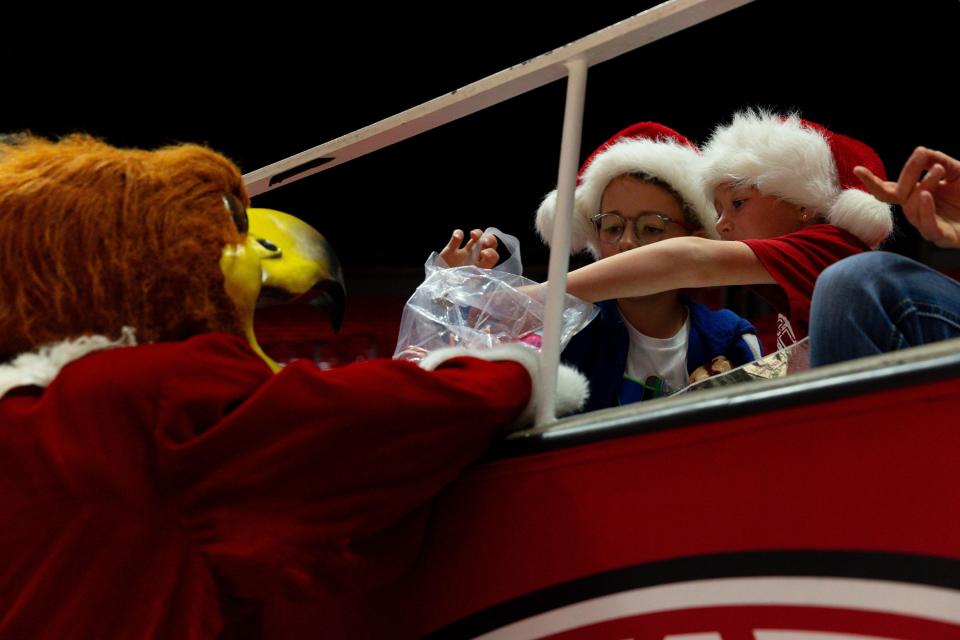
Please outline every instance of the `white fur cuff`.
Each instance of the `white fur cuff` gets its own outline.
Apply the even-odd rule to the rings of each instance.
[[[45,387],[50,384],[64,366],[92,352],[116,347],[135,346],[137,342],[132,327],[124,327],[120,336],[116,341],[100,335],[85,336],[40,347],[35,351],[21,354],[11,361],[0,365],[0,399],[13,388],[24,386],[34,386]]]
[[[511,427],[514,430],[532,425],[538,407],[543,401],[542,394],[538,384],[541,374],[541,358],[539,352],[523,344],[516,343],[497,346],[488,350],[472,350],[461,347],[453,347],[436,350],[427,355],[419,363],[422,368],[432,371],[446,361],[460,357],[472,357],[490,361],[513,361],[525,366],[530,376],[533,389],[529,403]],[[561,364],[558,371],[555,404],[556,415],[560,416],[571,413],[582,408],[589,395],[589,386],[585,377],[574,368]]]

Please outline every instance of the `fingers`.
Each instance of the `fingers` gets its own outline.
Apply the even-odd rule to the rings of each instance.
[[[922,147],[917,147],[908,159],[901,172],[897,185],[897,196],[900,202],[905,202],[916,189],[927,190],[933,188],[934,184],[928,183],[927,180],[938,165],[940,168],[936,183],[944,179],[953,180],[960,178],[960,162],[944,153]],[[920,178],[925,170],[927,174],[922,182]]]
[[[922,180],[917,184],[908,200],[900,202],[905,216],[911,224],[921,231],[921,235],[932,241],[925,233],[936,233],[938,226],[935,220],[936,206],[931,191],[937,187],[945,174],[945,168],[938,163],[932,166]]]
[[[462,230],[456,228],[453,232],[449,241],[439,253],[440,258],[446,263],[448,267],[454,267],[461,266],[461,260],[459,254],[459,249],[463,236]]]
[[[491,268],[496,265],[499,260],[499,255],[496,249],[498,245],[497,238],[491,234],[486,235],[479,229],[472,229],[465,245],[461,248],[464,237],[464,232],[457,228],[452,234],[450,239],[440,253],[440,257],[451,267],[461,266],[472,264],[472,251],[477,250],[476,265],[482,268]]]
[[[867,190],[876,198],[880,201],[893,204],[897,202],[896,187],[896,183],[882,180],[865,167],[857,166],[853,171]]]
[[[479,252],[477,266],[487,269],[493,268],[499,261],[500,257],[497,250],[498,244],[497,238],[492,233],[481,237],[479,241]]]
[[[480,240],[480,246],[481,250],[487,249],[491,249],[496,250],[498,246],[498,241],[497,237],[491,234],[483,236]]]
[[[468,253],[472,251],[474,246],[481,239],[482,231],[478,229],[475,229],[470,232],[470,237],[463,250]]]
[[[489,269],[494,267],[499,261],[499,254],[494,248],[481,249],[478,257],[477,266],[484,269]]]
[[[937,214],[937,204],[934,196],[929,191],[921,191],[918,197],[919,202],[917,214],[918,222],[915,226],[924,238],[943,248],[960,248],[960,234],[957,225],[952,224]]]
[[[920,147],[913,153],[923,152],[929,158],[931,162],[939,163],[944,167],[945,171],[944,179],[951,181],[960,179],[960,161],[940,151]]]
[[[921,174],[928,168],[930,160],[926,149],[922,147],[918,147],[910,156],[902,168],[898,178],[896,191],[898,200],[903,204],[907,201],[919,182]]]
[[[455,229],[452,234],[450,239],[447,244],[444,248],[444,250],[455,250],[459,249],[461,243],[463,238],[463,231],[459,229]]]
[[[922,237],[932,242],[937,243],[942,240],[943,234],[936,216],[936,205],[932,194],[928,191],[920,191],[917,195],[915,206],[912,205],[910,214],[904,209],[909,221],[917,228]]]
[[[928,171],[922,180],[918,184],[917,189],[922,192],[928,192],[932,190],[944,179],[946,172],[944,166],[936,162]]]

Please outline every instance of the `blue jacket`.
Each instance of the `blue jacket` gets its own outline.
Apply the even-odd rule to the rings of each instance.
[[[571,339],[561,356],[563,361],[577,368],[588,378],[590,385],[590,397],[583,411],[589,411],[620,405],[619,397],[629,349],[629,337],[615,299],[599,303],[600,312],[591,323]],[[710,363],[715,356],[724,355],[736,367],[754,360],[754,355],[749,346],[742,338],[742,334],[755,334],[755,328],[747,321],[727,309],[715,311],[681,296],[681,302],[688,307],[690,323],[687,351],[687,374],[699,367]]]

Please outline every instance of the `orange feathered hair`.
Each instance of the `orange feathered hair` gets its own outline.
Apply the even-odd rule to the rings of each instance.
[[[238,168],[226,158],[204,147],[186,144],[152,151],[119,149],[90,137],[77,135],[55,142],[31,137],[15,138],[0,144],[0,361],[43,344],[91,333],[117,338],[124,326],[134,327],[139,342],[177,340],[206,331],[242,332],[236,307],[226,293],[219,262],[224,244],[240,242],[240,235],[223,201],[224,194],[235,194],[246,207],[249,201]]]

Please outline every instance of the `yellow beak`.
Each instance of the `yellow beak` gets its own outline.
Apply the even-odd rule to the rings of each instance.
[[[220,263],[225,279],[226,290],[236,305],[243,319],[245,335],[253,348],[275,372],[281,368],[262,351],[256,340],[253,328],[254,307],[301,300],[325,309],[335,330],[339,329],[343,317],[345,302],[345,292],[340,264],[327,240],[312,227],[298,218],[282,212],[268,209],[248,209],[249,229],[243,243],[224,247]]]
[[[271,253],[263,258],[261,263],[263,274],[262,288],[258,306],[266,306],[298,300],[305,301],[326,311],[335,331],[340,329],[345,307],[345,290],[341,266],[332,248],[325,238],[311,226],[298,218],[276,210],[252,208],[248,210],[249,224],[248,236]]]

